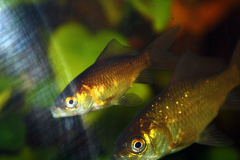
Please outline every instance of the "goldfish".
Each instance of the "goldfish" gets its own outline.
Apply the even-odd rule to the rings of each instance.
[[[158,159],[181,150],[189,146],[194,143],[216,146],[232,145],[232,141],[215,127],[211,122],[217,115],[221,107],[226,108],[228,104],[236,104],[236,100],[232,97],[234,89],[240,82],[240,41],[229,64],[225,64],[224,61],[215,57],[204,57],[198,56],[189,51],[182,55],[175,69],[167,87],[161,92],[141,110],[120,135],[116,142],[114,152],[110,160],[131,160],[146,159],[151,160]]]
[[[124,46],[114,39],[110,41],[95,62],[95,63],[88,68],[71,81],[55,100],[55,105],[50,109],[54,118],[65,117],[85,114],[91,111],[95,111],[109,107],[113,105],[123,105],[132,106],[141,103],[141,98],[134,93],[126,93],[127,90],[132,87],[132,83],[138,83],[151,84],[153,81],[147,68],[174,68],[180,57],[168,51],[176,36],[181,27],[180,25],[176,25],[166,31],[158,38],[141,52],[139,52],[133,48]]]

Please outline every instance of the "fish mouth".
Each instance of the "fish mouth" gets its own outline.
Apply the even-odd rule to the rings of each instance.
[[[121,158],[115,155],[114,155],[110,158],[108,159],[110,160],[121,160]]]
[[[61,113],[63,112],[58,108],[56,106],[52,106],[50,109],[51,112],[53,117],[56,118],[58,118],[63,117]]]

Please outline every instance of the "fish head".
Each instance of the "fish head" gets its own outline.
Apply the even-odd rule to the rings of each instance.
[[[83,87],[79,87],[70,83],[59,95],[56,99],[55,101],[55,105],[54,106],[50,108],[52,114],[54,118],[66,117],[78,115],[82,115],[90,111],[92,108],[94,100],[89,90],[88,90]]]
[[[154,123],[150,122],[148,122],[144,124],[135,124],[131,126],[128,126],[126,130],[118,137],[113,154],[113,156],[109,159],[112,160],[137,160],[144,159],[153,160],[158,159],[164,156],[170,152],[170,141],[169,136],[165,129],[160,126],[158,126]]]

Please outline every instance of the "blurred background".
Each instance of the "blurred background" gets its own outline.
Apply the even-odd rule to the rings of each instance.
[[[58,95],[70,81],[93,63],[111,39],[116,39],[123,44],[141,50],[149,44],[168,28],[176,24],[181,24],[182,28],[170,50],[177,55],[182,55],[186,50],[191,50],[200,55],[221,57],[228,63],[240,37],[240,0],[107,0],[0,0],[0,160],[67,160],[92,159],[103,160],[111,157],[115,142],[118,136],[142,108],[156,95],[166,87],[173,71],[169,70],[151,70],[155,81],[155,85],[134,84],[130,91],[139,95],[143,100],[142,105],[134,107],[118,106],[113,106],[106,109],[81,116],[54,119],[49,109]],[[236,143],[232,146],[224,147],[214,147],[195,144],[175,154],[164,157],[163,160],[171,160],[175,159],[182,160],[240,160],[240,111],[221,110],[218,117],[212,122]]]

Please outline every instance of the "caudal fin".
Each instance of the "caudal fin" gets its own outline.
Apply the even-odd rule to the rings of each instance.
[[[159,68],[174,69],[180,57],[171,53],[168,51],[170,47],[174,41],[178,32],[180,31],[181,25],[175,25],[166,31],[158,38],[152,43],[144,49],[142,53],[144,54],[148,54],[151,62],[150,68]]]

